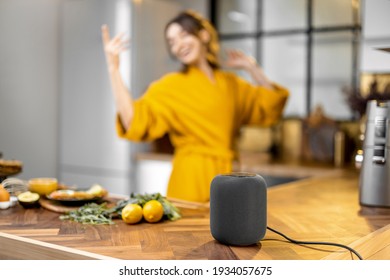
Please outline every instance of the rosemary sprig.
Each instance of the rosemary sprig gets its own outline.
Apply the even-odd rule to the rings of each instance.
[[[75,210],[73,210],[64,215],[61,215],[60,218],[62,220],[69,220],[79,222],[85,224],[113,224],[111,215],[112,215],[111,211],[107,208],[106,203],[100,204],[92,203],[88,203]]]

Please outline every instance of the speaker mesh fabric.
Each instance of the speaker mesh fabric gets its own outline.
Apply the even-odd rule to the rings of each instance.
[[[243,173],[231,173],[233,174],[220,175],[216,176],[211,183],[210,194],[210,228],[212,236],[219,242],[230,245],[244,246],[254,244],[261,240],[265,235],[267,223],[267,186],[265,181],[260,175]]]

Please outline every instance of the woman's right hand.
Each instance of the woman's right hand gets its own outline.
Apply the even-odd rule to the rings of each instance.
[[[128,43],[129,42],[124,40],[124,34],[120,33],[111,39],[109,33],[109,29],[107,25],[103,25],[101,29],[102,33],[102,37],[104,50],[109,71],[115,70],[119,69],[119,57],[120,53],[126,50],[127,50],[128,46],[127,47]]]
[[[102,37],[104,49],[105,54],[108,68],[109,75],[117,109],[123,129],[126,131],[129,127],[131,123],[133,114],[133,100],[131,94],[125,85],[121,76],[119,69],[119,57],[120,53],[127,49],[128,42],[123,39],[123,32],[110,39],[109,29],[107,25],[103,25],[101,29],[102,31]]]

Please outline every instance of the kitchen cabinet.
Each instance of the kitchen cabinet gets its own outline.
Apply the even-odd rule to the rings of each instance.
[[[137,184],[137,191],[143,193],[154,193],[158,192],[165,196],[166,195],[169,178],[172,170],[172,160],[170,155],[158,154],[159,155],[145,154],[140,154],[136,156],[135,166],[137,177],[136,186]]]

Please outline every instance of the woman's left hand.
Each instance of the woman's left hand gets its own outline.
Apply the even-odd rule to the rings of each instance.
[[[230,68],[248,70],[248,72],[251,68],[256,67],[256,61],[253,57],[249,56],[248,56],[241,51],[240,50],[230,49],[231,50],[226,50],[227,59],[224,61],[223,65],[226,67]]]

